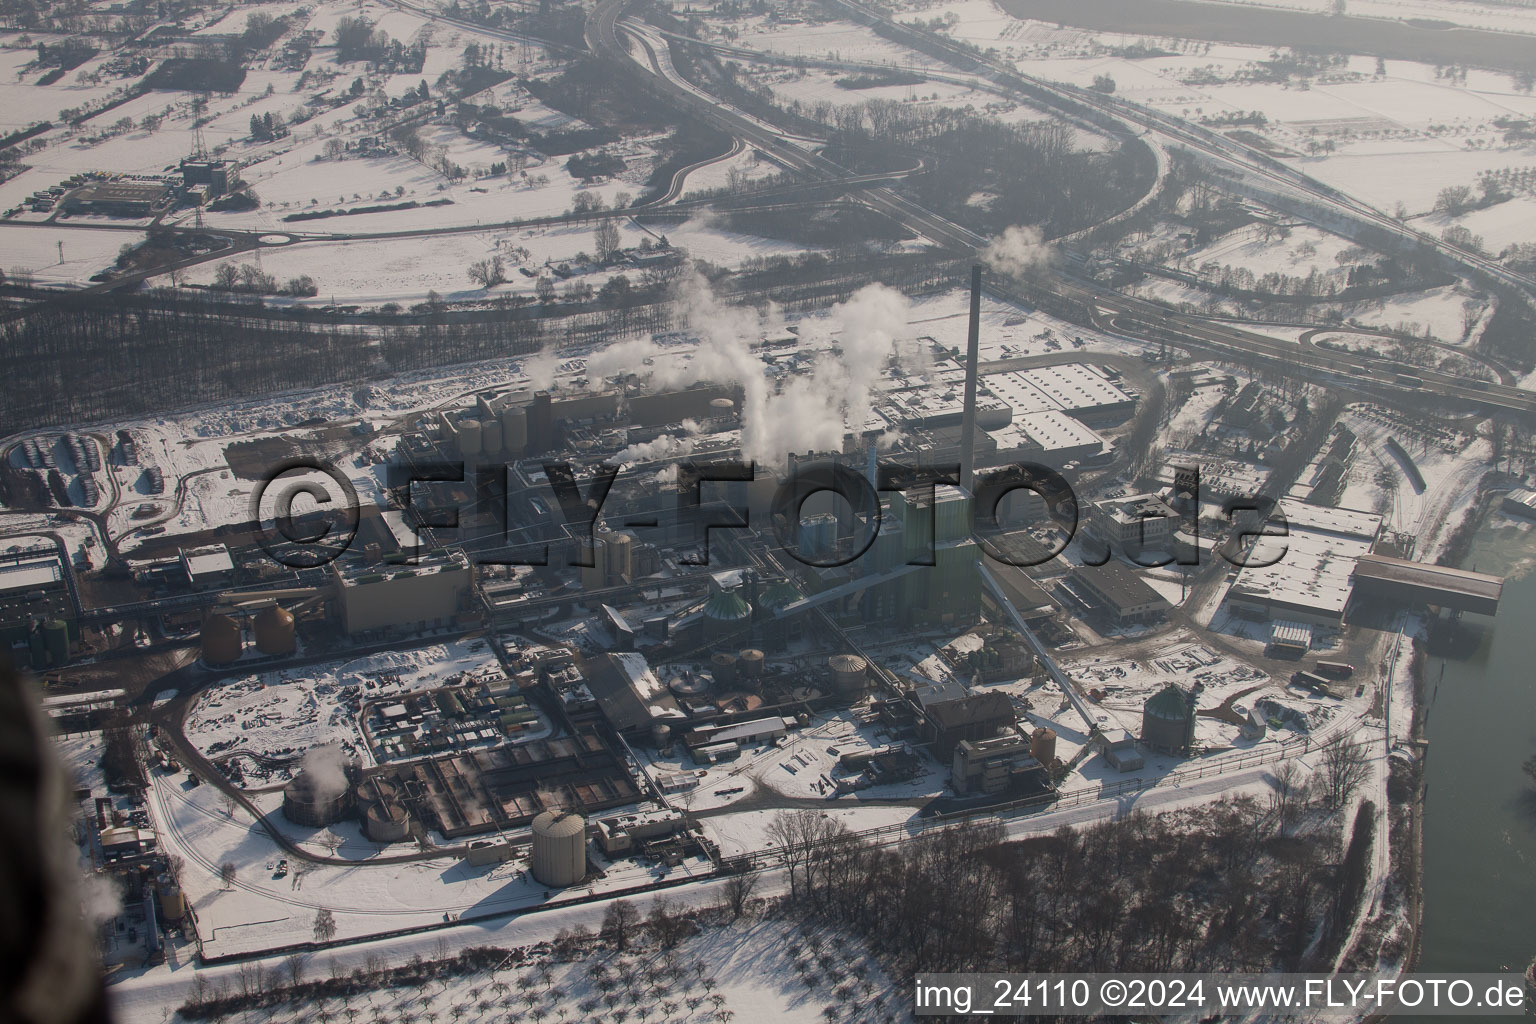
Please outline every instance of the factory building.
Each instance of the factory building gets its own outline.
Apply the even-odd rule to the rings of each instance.
[[[1352,593],[1356,562],[1370,552],[1381,530],[1381,516],[1351,509],[1327,508],[1283,499],[1278,505],[1286,524],[1286,534],[1261,537],[1255,541],[1246,564],[1228,589],[1225,601],[1235,614],[1259,622],[1285,621],[1336,628],[1341,624]]]
[[[1126,772],[1140,770],[1145,766],[1145,759],[1137,749],[1135,738],[1126,730],[1117,728],[1093,733],[1091,743],[1101,752],[1107,763],[1117,771]]]
[[[124,217],[148,217],[164,210],[170,205],[173,195],[171,186],[163,182],[129,181],[95,181],[77,188],[64,198],[61,205],[64,212]]]
[[[420,631],[450,625],[466,609],[471,587],[472,569],[462,553],[441,552],[425,556],[414,566],[384,566],[365,572],[345,572],[333,563],[343,627],[349,635]]]
[[[595,823],[593,830],[599,846],[607,857],[631,856],[640,853],[656,853],[665,847],[678,845],[673,837],[689,831],[689,823],[686,816],[676,811],[660,809],[630,813],[601,819]]]
[[[1116,549],[1134,555],[1142,551],[1153,552],[1169,550],[1181,521],[1176,511],[1158,495],[1147,493],[1090,503],[1087,526],[1090,533]]]
[[[201,187],[204,198],[213,199],[223,195],[239,184],[238,164],[228,160],[197,160],[183,159],[180,164],[182,185],[188,192]]]
[[[934,754],[942,761],[950,759],[961,740],[977,741],[1012,732],[1016,722],[1012,704],[1005,694],[996,691],[929,703],[921,707],[920,735],[932,744]]]
[[[784,737],[795,724],[795,719],[775,716],[760,719],[726,724],[707,724],[691,730],[683,739],[696,763],[709,764],[732,759],[738,755],[743,747],[752,747],[774,742]]]
[[[14,663],[40,669],[67,661],[74,644],[79,642],[79,634],[68,568],[55,552],[34,551],[0,555],[0,651],[12,648]]]
[[[1114,625],[1121,627],[1160,621],[1171,607],[1169,602],[1143,580],[1138,572],[1120,562],[1112,560],[1101,566],[1086,565],[1075,568],[1070,579],[1072,590],[1094,610],[1107,617]]]
[[[987,391],[1011,408],[1015,417],[1041,412],[1063,413],[1089,424],[1110,424],[1122,421],[1134,411],[1134,399],[1113,383],[1103,371],[1083,363],[1070,363],[988,375],[983,379]]]
[[[938,486],[927,495],[921,487],[893,494],[890,501],[892,523],[888,533],[884,530],[866,559],[871,559],[871,571],[878,574],[911,564],[918,567],[894,580],[871,588],[865,599],[865,618],[884,622],[898,616],[907,623],[968,623],[976,620],[980,610],[980,581],[976,567],[982,554],[972,535],[972,497],[957,487]]]
[[[1046,768],[1032,753],[1030,743],[1017,730],[978,740],[962,740],[955,746],[951,761],[951,782],[956,792],[962,794],[974,793],[1023,795],[1048,789],[1049,777]]]
[[[197,589],[215,589],[229,586],[233,581],[235,567],[227,546],[220,543],[201,547],[181,549],[179,557],[188,585]]]

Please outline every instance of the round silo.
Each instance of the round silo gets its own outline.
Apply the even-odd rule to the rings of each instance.
[[[231,616],[216,613],[208,616],[203,622],[200,635],[202,659],[205,663],[212,665],[228,664],[239,659],[243,648],[242,631],[238,623]]]
[[[628,579],[633,579],[633,549],[634,539],[632,535],[622,532],[614,532],[607,537],[608,550],[607,555],[607,577],[610,585],[617,585]]]
[[[165,879],[160,884],[158,888],[160,916],[169,923],[179,922],[186,914],[186,902],[181,889],[173,880]]]
[[[296,648],[295,628],[292,614],[278,605],[274,604],[264,609],[255,617],[254,628],[257,650],[264,655],[277,656],[292,654]]]
[[[532,873],[539,882],[550,887],[566,887],[579,883],[586,875],[586,821],[577,813],[553,809],[544,811],[534,818],[532,824]]]
[[[56,618],[48,621],[43,627],[44,643],[49,660],[54,666],[62,665],[68,661],[71,648],[68,625],[64,620]]]
[[[581,583],[584,590],[598,590],[603,588],[607,581],[607,543],[599,538],[594,538],[589,541],[580,541],[580,547],[583,561],[593,563],[580,568]]]
[[[841,654],[830,657],[828,664],[833,673],[835,690],[838,694],[847,696],[862,693],[866,687],[868,663],[860,656],[848,654]]]
[[[494,418],[482,421],[482,440],[483,450],[490,455],[500,455],[503,449],[503,433],[500,421]]]
[[[736,678],[736,656],[726,652],[717,652],[711,656],[711,669],[716,685],[722,689],[728,688],[734,685]]]
[[[482,426],[480,420],[467,418],[460,421],[458,429],[458,439],[460,455],[465,457],[476,456],[483,454],[484,448],[482,436]]]
[[[760,650],[753,648],[743,649],[738,655],[737,664],[738,679],[742,681],[744,685],[753,685],[763,674],[765,659],[764,653]]]
[[[325,826],[352,815],[355,811],[354,790],[344,777],[337,779],[323,779],[308,771],[303,771],[292,779],[284,788],[282,809],[285,817],[295,824],[317,827]]]
[[[658,723],[653,726],[652,733],[653,743],[657,750],[663,754],[671,752],[673,742],[672,737],[672,730],[670,726],[664,723]]]
[[[527,423],[523,408],[507,408],[500,413],[503,451],[513,455],[521,455],[527,444]]]
[[[363,830],[367,838],[372,842],[383,843],[401,842],[409,836],[410,819],[406,810],[398,801],[391,799],[377,800],[368,805],[363,816]]]
[[[1146,702],[1144,706],[1140,741],[1155,750],[1178,754],[1187,753],[1194,743],[1195,721],[1195,701],[1192,695],[1176,684],[1170,683]]]
[[[1049,765],[1054,762],[1056,754],[1056,733],[1048,727],[1042,727],[1034,732],[1030,738],[1030,753],[1033,758],[1045,765]]]

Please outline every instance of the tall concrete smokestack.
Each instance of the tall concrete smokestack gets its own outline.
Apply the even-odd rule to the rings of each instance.
[[[976,263],[972,268],[971,279],[970,314],[968,336],[963,421],[961,441],[961,486],[968,493],[973,492],[974,456],[976,441],[976,404],[978,380],[980,312],[983,267]]]

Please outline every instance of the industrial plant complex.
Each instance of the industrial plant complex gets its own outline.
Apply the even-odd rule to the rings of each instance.
[[[614,1019],[701,1024],[910,1020],[905,978],[954,970],[1403,972],[1420,957],[1427,717],[1449,665],[1484,655],[1492,619],[1516,606],[1536,497],[1536,247],[1517,227],[1536,199],[1529,55],[1510,4],[1315,6],[1105,4],[1113,30],[1071,3],[830,0],[694,5],[645,0],[480,4],[453,0],[151,5],[131,2],[0,10],[12,120],[0,137],[0,358],[0,668],[38,698],[65,781],[68,836],[94,959],[126,1021]]]

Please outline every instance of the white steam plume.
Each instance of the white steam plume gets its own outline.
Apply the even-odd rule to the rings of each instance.
[[[657,389],[679,388],[701,381],[739,385],[744,393],[740,410],[743,457],[778,469],[789,452],[841,450],[847,429],[861,427],[867,421],[877,384],[892,359],[910,365],[921,363],[923,355],[908,331],[909,302],[903,295],[882,285],[869,285],[835,308],[825,320],[804,324],[805,338],[839,348],[818,358],[811,372],[789,377],[778,390],[765,374],[765,364],[752,347],[764,333],[777,327],[777,313],[721,303],[702,276],[694,272],[680,283],[678,291],[679,316],[699,337],[699,344],[685,355],[643,339],[623,341],[587,358],[587,375],[594,382],[619,373],[636,373]],[[618,462],[673,457],[693,450],[686,438],[668,438],[634,446],[617,456]],[[677,446],[677,452],[665,453],[663,446]]]
[[[120,889],[116,881],[108,875],[92,874],[82,878],[80,890],[83,913],[88,925],[94,929],[121,913],[123,907]]]
[[[306,752],[302,761],[301,770],[310,779],[313,799],[317,802],[328,800],[345,792],[349,783],[345,771],[346,762],[339,745],[334,743],[312,748]]]
[[[694,450],[696,444],[691,438],[668,435],[662,435],[650,441],[633,444],[617,454],[609,461],[618,465],[653,462],[686,456]]]
[[[983,257],[988,266],[1000,273],[1015,277],[1022,277],[1029,271],[1044,264],[1049,259],[1050,249],[1045,243],[1038,228],[1031,226],[1010,226],[999,236],[995,237],[984,252]]]
[[[529,379],[530,386],[535,391],[548,390],[554,386],[560,358],[551,350],[546,348],[536,355],[530,357],[523,362],[522,371]]]

